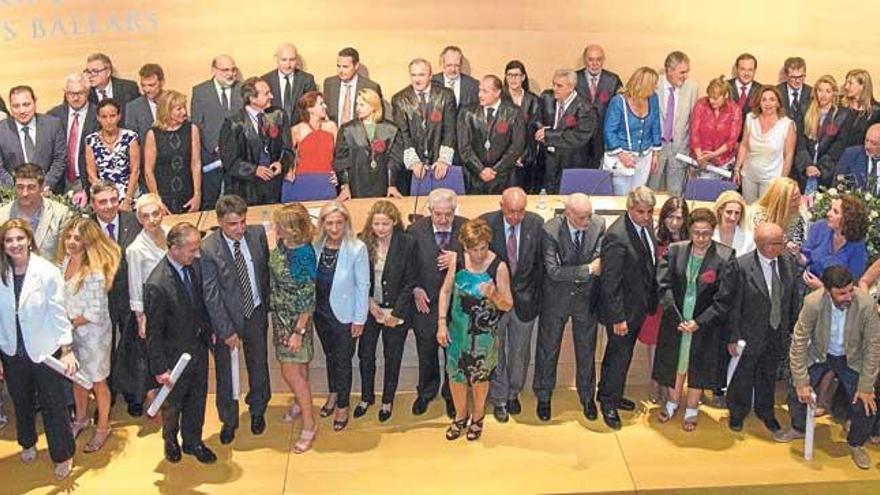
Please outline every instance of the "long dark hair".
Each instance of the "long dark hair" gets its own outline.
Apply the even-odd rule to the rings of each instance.
[[[507,90],[508,88],[506,76],[507,72],[512,69],[518,69],[522,72],[523,76],[522,88],[526,91],[529,91],[529,83],[528,74],[524,65],[521,61],[517,60],[512,60],[506,64],[504,71],[505,75],[504,80],[504,89]]]
[[[689,209],[686,201],[679,197],[673,196],[668,198],[662,207],[659,216],[657,239],[658,245],[666,246],[673,242],[676,242],[672,232],[667,228],[665,222],[666,218],[676,211],[680,209],[682,214],[682,225],[679,232],[679,236],[677,240],[684,240],[688,238],[688,227]]]

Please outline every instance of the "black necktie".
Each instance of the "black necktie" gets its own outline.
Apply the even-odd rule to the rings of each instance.
[[[793,90],[792,92],[791,111],[794,116],[798,116],[796,115],[799,114],[799,94],[798,90]]]
[[[581,253],[583,245],[583,231],[578,229],[575,233],[575,237],[574,242],[576,251],[579,255]]]
[[[648,257],[650,265],[654,265],[654,261],[651,248],[651,243],[648,237],[647,233],[646,228],[642,227],[641,230],[640,236],[644,246],[649,256]]]
[[[182,281],[187,293],[192,300],[193,297],[193,287],[191,274],[192,266],[184,266],[182,269]]]
[[[427,95],[425,91],[419,93],[419,111],[422,117],[423,122],[427,117],[427,104],[428,106]]]
[[[24,149],[27,161],[34,161],[35,157],[35,144],[33,139],[30,133],[30,127],[25,125],[22,129],[24,142]]]
[[[487,108],[486,109],[486,116],[487,123],[490,129],[494,120],[495,108],[489,107]]]
[[[287,75],[285,78],[284,101],[283,104],[285,110],[290,111],[294,107],[293,96],[293,90],[292,75]]]
[[[243,298],[243,308],[245,318],[250,318],[253,313],[255,305],[251,285],[251,283],[245,259],[240,247],[241,241],[233,241],[234,261]]]
[[[221,103],[224,110],[227,114],[230,110],[230,101],[228,96],[227,93],[228,88],[221,88]]]
[[[448,246],[450,232],[444,231],[437,231],[435,234],[435,239],[440,249],[443,250]]]

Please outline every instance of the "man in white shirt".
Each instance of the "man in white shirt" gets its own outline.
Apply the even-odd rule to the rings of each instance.
[[[451,45],[446,47],[441,51],[440,58],[440,64],[442,72],[434,75],[432,79],[433,83],[449,88],[455,95],[456,104],[458,109],[478,102],[478,98],[479,84],[477,80],[462,72],[463,58],[463,52],[459,47]]]
[[[143,65],[139,71],[140,85],[142,95],[127,104],[125,108],[125,122],[124,127],[137,132],[141,147],[145,141],[146,132],[154,125],[156,119],[157,101],[164,91],[165,77],[162,67],[154,62]],[[141,153],[142,160],[145,153]]]
[[[782,104],[785,109],[787,114],[796,124],[800,135],[803,131],[804,117],[809,106],[812,95],[812,89],[810,85],[805,84],[806,74],[806,64],[803,58],[799,57],[790,57],[785,60],[783,67],[786,77],[786,81],[776,85],[782,97]]]
[[[124,122],[124,111],[128,103],[138,97],[138,85],[133,81],[114,77],[114,69],[111,59],[103,53],[95,53],[88,56],[84,73],[91,89],[89,100],[95,104],[107,98],[113,98],[119,104],[123,111],[120,120]]]
[[[297,104],[302,95],[310,91],[318,91],[313,75],[298,68],[299,61],[297,47],[291,43],[284,43],[279,45],[275,52],[276,64],[276,69],[268,71],[261,77],[269,86],[274,98],[275,105],[284,109],[285,113],[290,124],[294,125],[300,121],[297,109]]]
[[[337,75],[326,78],[323,83],[324,100],[327,107],[327,115],[329,119],[335,121],[340,126],[356,118],[355,111],[355,102],[357,94],[361,89],[373,89],[382,98],[381,89],[379,85],[365,76],[359,73],[361,68],[359,54],[355,48],[347,47],[338,52],[336,65],[337,69]]]
[[[87,199],[88,182],[85,170],[85,137],[98,130],[95,107],[88,100],[89,88],[82,73],[76,72],[71,74],[65,79],[64,92],[64,103],[50,110],[48,114],[61,120],[66,139],[67,153],[67,159],[63,181],[65,190],[75,190],[74,201],[78,204],[84,204]]]
[[[757,67],[757,59],[751,53],[743,53],[736,58],[734,67],[735,77],[728,80],[732,100],[740,107],[744,116],[751,110],[762,84],[756,81],[755,78]]]
[[[62,180],[67,162],[67,149],[64,131],[60,120],[50,115],[37,113],[37,100],[32,88],[28,86],[15,86],[10,91],[10,108],[12,117],[0,123],[0,179],[0,185],[13,186],[12,172],[27,162],[41,166],[45,175],[45,192],[51,191],[62,192],[64,184]]]

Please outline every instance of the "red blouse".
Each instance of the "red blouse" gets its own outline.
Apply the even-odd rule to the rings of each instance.
[[[703,97],[698,100],[693,109],[691,117],[690,146],[692,154],[697,148],[703,151],[713,151],[726,143],[727,151],[721,156],[711,162],[716,165],[725,165],[735,157],[738,139],[742,129],[742,113],[736,104],[729,99],[723,104],[716,115],[709,102],[708,97]]]

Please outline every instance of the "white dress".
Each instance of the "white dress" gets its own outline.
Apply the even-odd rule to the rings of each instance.
[[[138,312],[144,312],[143,295],[143,287],[147,279],[157,265],[166,254],[166,247],[157,245],[147,233],[143,229],[126,249],[126,258],[128,265],[128,273],[130,304],[130,310]]]
[[[792,121],[787,117],[780,117],[766,134],[762,132],[759,118],[750,113],[746,117],[745,128],[749,141],[749,153],[746,159],[746,164],[742,170],[743,177],[755,182],[766,182],[781,176],[783,171],[785,141]]]
[[[104,275],[99,272],[93,272],[85,277],[78,292],[73,279],[65,280],[64,288],[65,302],[68,317],[72,319],[81,314],[89,322],[73,329],[73,352],[80,364],[80,371],[90,382],[99,382],[106,379],[110,373],[111,365],[112,329],[107,294],[104,289]],[[64,259],[62,273],[66,272],[69,259]]]

